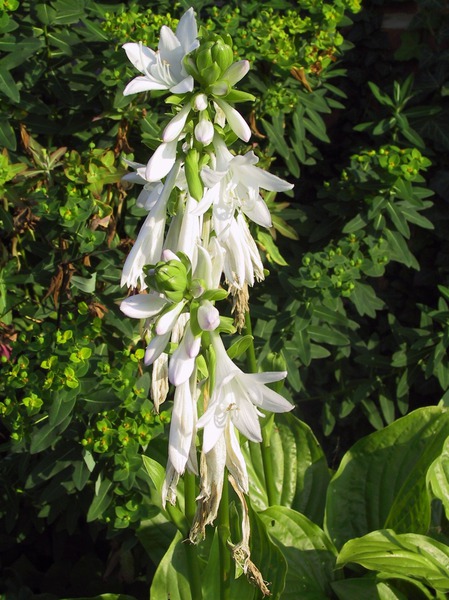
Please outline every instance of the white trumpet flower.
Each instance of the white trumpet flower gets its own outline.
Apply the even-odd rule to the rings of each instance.
[[[193,78],[187,74],[183,64],[183,58],[199,46],[197,26],[193,9],[191,8],[181,17],[175,33],[167,25],[161,28],[159,44],[157,52],[139,43],[125,43],[123,47],[129,59],[136,69],[143,74],[135,78],[127,85],[123,93],[128,95],[150,90],[169,90],[173,93],[185,93],[193,90],[194,82]]]
[[[251,374],[246,374],[239,369],[228,356],[220,336],[215,333],[211,333],[212,343],[216,356],[215,386],[207,409],[198,421],[197,428],[204,428],[203,449],[205,453],[209,452],[223,435],[229,418],[236,428],[250,440],[256,442],[261,442],[262,438],[259,417],[264,416],[257,408],[261,408],[273,412],[286,412],[292,410],[293,406],[278,393],[268,388],[265,384],[281,380],[286,377],[287,372],[270,372]]]
[[[255,166],[258,161],[257,156],[251,151],[242,156],[235,156],[230,153],[222,139],[217,134],[213,141],[215,151],[216,165],[214,169],[208,166],[202,167],[201,176],[206,187],[208,188],[195,210],[195,214],[202,214],[212,206],[215,230],[218,235],[228,227],[234,215],[236,210],[240,209],[247,217],[257,224],[267,228],[271,226],[271,217],[267,206],[260,194],[260,188],[267,190],[280,192],[292,189],[293,185]]]

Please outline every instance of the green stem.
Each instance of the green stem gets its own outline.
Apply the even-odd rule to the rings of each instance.
[[[184,474],[184,483],[185,505],[185,515],[188,521],[190,526],[193,522],[195,516],[196,508],[196,498],[195,475],[186,471]]]
[[[272,421],[272,416],[267,416],[265,420],[265,424],[262,428],[262,438],[261,451],[267,497],[269,506],[275,505],[277,496],[273,474],[273,467],[270,442]],[[257,363],[254,345],[253,339],[246,352],[248,369],[253,373],[257,373]],[[249,311],[245,316],[245,329],[247,334],[252,336],[252,326]]]
[[[228,541],[230,537],[229,506],[229,486],[226,471],[225,478],[218,514],[219,557],[220,563],[220,600],[230,600],[231,569],[232,565],[231,560],[231,553],[228,545]]]
[[[191,597],[196,600],[202,600],[201,572],[198,557],[198,548],[188,541],[184,544],[189,570],[189,581],[191,592]]]
[[[185,472],[184,478],[185,515],[175,506],[167,504],[166,509],[169,516],[172,521],[181,533],[185,541],[183,545],[186,554],[186,558],[188,566],[189,582],[191,593],[191,597],[197,600],[202,600],[201,570],[198,555],[198,549],[196,545],[191,544],[188,538],[190,529],[195,513],[195,477],[192,473]]]

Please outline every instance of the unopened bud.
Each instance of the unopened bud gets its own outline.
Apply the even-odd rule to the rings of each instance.
[[[203,198],[204,188],[199,170],[199,153],[196,149],[192,148],[187,153],[185,161],[185,172],[189,193],[195,200],[199,201]]]
[[[212,141],[214,136],[214,127],[210,120],[205,116],[201,115],[198,123],[195,127],[194,132],[196,140],[201,143],[205,146],[209,145]]]
[[[175,302],[179,302],[183,299],[185,291],[188,286],[188,275],[185,265],[177,258],[164,263],[157,263],[154,273],[154,281],[158,291],[163,292],[171,300]]]
[[[201,305],[198,310],[197,317],[199,325],[203,331],[212,331],[216,329],[220,324],[220,316],[219,312],[216,308],[211,302],[206,300]]]
[[[206,94],[202,93],[196,95],[193,102],[193,106],[196,111],[202,111],[206,110],[208,106],[208,102]]]

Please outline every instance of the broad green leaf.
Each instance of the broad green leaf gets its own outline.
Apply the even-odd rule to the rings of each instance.
[[[360,440],[346,453],[328,488],[325,523],[326,529],[338,548],[349,539],[364,535],[374,530],[389,527],[393,528],[400,533],[404,532],[425,533],[430,525],[430,499],[426,483],[426,474],[431,464],[440,453],[449,432],[449,410],[438,407],[425,407],[417,410],[399,419],[387,427]]]
[[[12,151],[16,150],[17,146],[17,142],[16,138],[15,133],[11,125],[7,119],[1,118],[0,121],[0,146]]]
[[[289,507],[301,512],[316,523],[322,523],[324,511],[325,494],[330,477],[324,453],[309,427],[291,413],[276,415],[270,441],[270,450],[276,493],[275,504]],[[247,462],[250,481],[251,498],[254,506],[263,509],[269,506],[263,474],[264,470],[260,445],[248,442],[242,447]]]
[[[327,142],[331,142],[326,132],[326,126],[324,121],[320,115],[317,111],[312,109],[306,108],[305,111],[310,121],[309,122],[309,127],[307,123],[308,119],[304,119],[304,126],[316,137],[322,141]],[[314,131],[311,131],[310,127],[310,123],[313,123],[314,127]]]
[[[37,52],[40,48],[44,46],[44,41],[38,38],[30,37],[22,40],[18,43],[11,43],[9,44],[0,42],[0,51],[8,52],[8,54],[1,59],[0,64],[3,67],[9,70],[14,68],[22,64],[31,56]]]
[[[81,21],[84,26],[91,36],[86,36],[89,41],[96,41],[109,42],[109,39],[104,30],[91,20],[86,18],[81,19]]]
[[[277,117],[273,118],[273,122],[271,123],[263,119],[262,120],[263,125],[267,132],[270,141],[273,145],[276,150],[284,159],[288,158],[291,152],[285,140],[284,135],[284,123],[283,119],[281,115]]]
[[[336,594],[339,600],[359,600],[363,597],[363,600],[408,600],[404,594],[395,589],[388,583],[383,582],[373,577],[363,577],[354,579],[348,579],[332,582],[331,587]]]
[[[437,457],[429,469],[427,476],[427,480],[434,496],[442,501],[445,512],[446,518],[449,519],[449,437],[445,442],[441,455]]]
[[[105,511],[112,502],[112,493],[109,492],[113,482],[106,478],[101,480],[97,480],[96,490],[96,494],[89,508],[86,518],[87,522],[91,522],[102,516]]]
[[[195,575],[200,579],[200,573],[193,573],[191,565],[189,563],[187,553],[197,552],[197,548],[185,542],[181,533],[177,532],[168,550],[158,566],[150,590],[150,596],[151,600],[185,600],[196,600],[192,595],[189,581],[191,576]],[[197,566],[205,566],[198,560]]]
[[[72,598],[68,598],[63,600],[135,600],[137,599],[133,596],[122,594],[117,594],[108,593],[93,597],[92,596],[88,597],[76,598],[77,599]]]
[[[148,456],[144,455],[143,454],[142,459],[144,467],[156,489],[160,491],[162,488],[165,477],[165,471],[161,464],[155,460]]]
[[[265,524],[267,531],[281,550],[288,564],[288,568],[282,600],[295,600],[299,598],[303,600],[327,600],[331,592],[330,583],[335,579],[334,570],[335,566],[336,550],[332,543],[323,531],[306,517],[298,512],[289,508],[281,506],[273,506],[258,514]]]
[[[284,598],[284,591],[287,568],[286,560],[278,546],[271,538],[268,533],[266,521],[248,505],[251,532],[250,539],[251,560],[259,571],[271,593],[270,597],[274,600],[280,600]],[[238,578],[231,580],[230,598],[237,598],[241,600],[258,600],[262,597],[258,588],[250,582],[245,574],[240,574],[236,568]],[[233,543],[238,543],[240,539],[240,518],[236,534],[238,539],[231,533]],[[204,595],[205,598],[216,597]],[[233,530],[231,519],[231,531]]]
[[[337,566],[343,566],[352,563],[359,564],[367,569],[381,572],[383,576],[388,576],[392,578],[403,577],[415,579],[443,592],[449,592],[449,547],[446,545],[426,536],[408,533],[404,534],[396,534],[391,528],[378,531],[374,531],[362,537],[349,540],[342,548],[337,558]]]
[[[329,138],[323,129],[318,125],[317,126],[316,120],[312,120],[309,118],[304,118],[303,122],[306,129],[315,137],[321,141],[326,142],[330,142]]]
[[[143,520],[136,532],[137,537],[154,564],[159,564],[162,560],[164,555],[167,551],[177,531],[175,525],[167,520],[167,519],[161,512],[150,520]]]
[[[0,91],[13,101],[13,102],[18,103],[20,100],[20,93],[18,88],[14,80],[9,71],[4,67],[0,67]]]
[[[299,391],[303,388],[301,378],[299,372],[299,368],[297,363],[298,349],[295,343],[293,346],[287,342],[281,349],[281,354],[285,361],[286,362],[288,375],[287,376],[289,382],[295,391]]]
[[[88,481],[90,477],[90,472],[84,460],[80,460],[73,463],[73,472],[72,479],[75,486],[78,491],[80,491],[84,488]]]
[[[227,350],[227,353],[230,358],[233,359],[237,358],[246,352],[246,351],[252,343],[254,339],[252,335],[245,335],[243,336],[239,336],[231,345]]]

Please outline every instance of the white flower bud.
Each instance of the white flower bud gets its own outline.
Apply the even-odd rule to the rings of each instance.
[[[212,123],[206,118],[201,117],[199,121],[194,130],[196,140],[201,143],[205,146],[209,145],[212,141],[214,136],[214,127]]]
[[[197,314],[198,322],[202,330],[207,331],[212,331],[216,329],[220,323],[220,316],[219,312],[213,304],[209,301],[204,301],[199,308]]]
[[[199,93],[194,99],[193,106],[196,111],[202,111],[206,109],[208,105],[207,96],[203,93]]]

